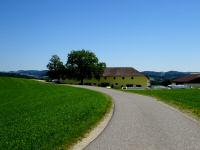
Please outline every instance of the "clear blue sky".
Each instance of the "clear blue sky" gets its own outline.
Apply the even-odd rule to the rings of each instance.
[[[166,71],[170,70],[189,71],[200,71],[200,0],[0,0],[0,71],[4,71],[24,69],[46,69],[46,65],[53,54],[58,54],[65,63],[67,55],[72,49],[86,49],[91,50],[96,53],[100,60],[106,62],[108,66],[131,66],[141,71],[145,70]]]

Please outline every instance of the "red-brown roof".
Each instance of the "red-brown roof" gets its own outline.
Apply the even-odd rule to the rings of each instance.
[[[176,79],[175,78],[174,82],[179,83],[190,83],[194,81],[199,81],[200,79],[200,74],[192,74],[190,75]]]
[[[130,67],[107,67],[104,72],[103,75],[104,77],[115,76],[120,76],[124,77],[129,76],[144,76],[144,75],[135,69]]]

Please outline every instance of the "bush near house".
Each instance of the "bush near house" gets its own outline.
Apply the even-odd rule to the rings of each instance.
[[[16,149],[20,150],[41,149],[65,149],[82,136],[96,124],[105,114],[111,106],[111,102],[108,97],[100,93],[84,89],[68,87],[61,85],[42,83],[37,81],[25,79],[6,77],[0,77],[0,150],[12,150]]]

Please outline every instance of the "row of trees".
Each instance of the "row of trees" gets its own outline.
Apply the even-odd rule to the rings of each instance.
[[[53,55],[49,62],[47,66],[48,70],[48,76],[52,79],[63,79],[67,78],[71,79],[75,79],[79,80],[81,84],[83,84],[83,80],[86,79],[90,79],[93,77],[97,79],[100,79],[101,75],[102,75],[104,70],[106,66],[106,64],[102,62],[99,62],[98,58],[97,57],[94,53],[87,50],[81,49],[83,50],[74,50],[69,53],[67,57],[67,62],[68,63],[64,64],[57,55]]]

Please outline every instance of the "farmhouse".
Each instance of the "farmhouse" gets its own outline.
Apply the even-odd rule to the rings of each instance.
[[[87,80],[84,81],[84,84],[91,85],[106,86],[110,86],[115,88],[128,87],[146,87],[150,85],[149,79],[141,73],[135,69],[130,67],[107,67],[104,71],[103,75],[99,80],[95,79]]]
[[[192,74],[187,76],[176,79],[173,81],[176,85],[177,84],[189,85],[193,87],[200,87],[200,73],[195,73],[197,74]]]

